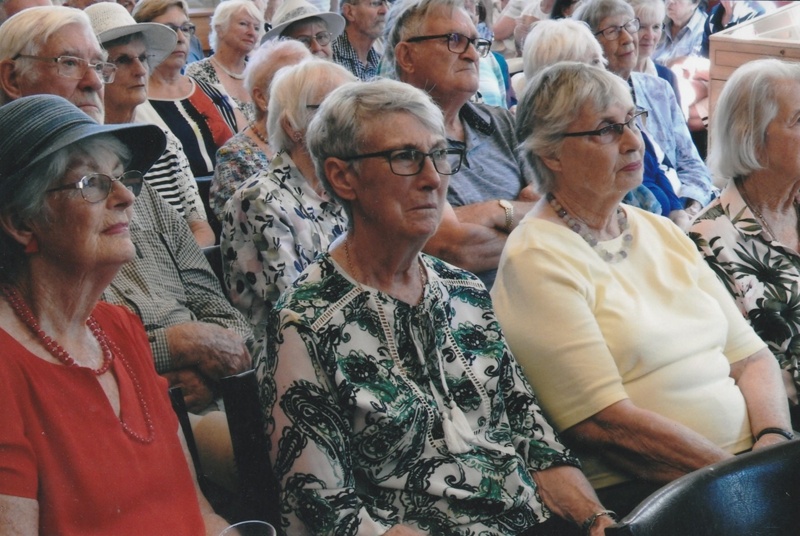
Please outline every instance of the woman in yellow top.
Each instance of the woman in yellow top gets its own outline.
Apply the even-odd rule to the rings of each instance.
[[[585,64],[560,63],[541,72],[528,86],[517,111],[517,129],[526,157],[535,170],[541,200],[508,238],[492,297],[507,339],[553,424],[584,462],[584,469],[605,505],[623,515],[657,487],[689,472],[748,449],[759,448],[792,437],[787,404],[775,358],[741,316],[728,293],[679,228],[666,219],[620,203],[623,195],[642,181],[643,140],[638,126],[647,114],[635,108],[627,84],[613,74]]]

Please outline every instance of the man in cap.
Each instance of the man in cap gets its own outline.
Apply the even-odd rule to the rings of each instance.
[[[344,32],[333,41],[333,61],[345,67],[362,80],[368,80],[378,75],[378,66],[381,56],[374,46],[376,40],[380,38],[384,28],[387,9],[388,0],[342,0],[341,12],[346,22]]]
[[[518,143],[512,117],[507,110],[469,102],[479,88],[479,61],[489,53],[491,42],[480,38],[471,17],[460,0],[398,0],[390,9],[387,21],[384,58],[389,75],[426,91],[444,112],[448,141],[451,146],[466,149],[461,171],[449,179],[448,202],[440,228],[426,245],[425,251],[477,274],[489,288],[493,283],[502,250],[508,235],[533,205],[534,197],[524,175],[523,166],[516,153]]]
[[[312,54],[323,59],[332,60],[333,56],[331,42],[343,32],[345,25],[345,20],[340,14],[329,12],[322,12],[313,5],[305,0],[287,0],[280,7],[272,20],[273,28],[263,36],[262,42],[283,37],[300,41],[310,50]]]
[[[252,366],[246,343],[252,343],[252,331],[249,324],[224,296],[218,281],[194,239],[184,219],[145,182],[140,195],[136,198],[130,230],[137,252],[136,258],[124,266],[104,295],[104,299],[126,306],[140,316],[146,328],[158,372],[167,376],[171,384],[182,386],[190,411],[213,409],[213,383],[223,376],[240,372]],[[79,10],[58,6],[31,8],[8,19],[0,33],[0,103],[35,94],[55,94],[67,99],[100,124],[104,121],[104,84],[113,82],[118,66],[107,62],[86,14]]]

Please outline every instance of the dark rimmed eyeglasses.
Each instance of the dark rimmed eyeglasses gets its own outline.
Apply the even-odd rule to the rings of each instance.
[[[620,138],[626,126],[633,131],[635,126],[637,131],[641,131],[636,124],[636,119],[640,117],[644,120],[648,115],[648,111],[644,110],[639,110],[628,120],[621,123],[610,124],[600,129],[589,131],[563,133],[561,137],[571,137],[598,136],[600,143],[610,143]]]
[[[140,171],[130,170],[115,178],[105,174],[97,173],[86,175],[76,182],[49,189],[47,193],[71,189],[79,189],[84,200],[90,203],[96,203],[107,199],[109,195],[114,182],[119,182],[135,196],[138,196],[141,190],[143,182],[143,175]]]
[[[464,150],[457,148],[444,148],[433,150],[427,153],[416,149],[396,149],[351,156],[341,159],[351,161],[368,158],[383,158],[387,160],[393,173],[400,176],[413,176],[422,172],[426,156],[430,158],[437,172],[441,175],[453,175],[459,171],[463,160]]]
[[[22,58],[55,63],[58,75],[67,78],[80,80],[83,79],[89,69],[92,69],[98,76],[104,84],[109,84],[113,82],[117,67],[112,63],[102,61],[93,63],[81,58],[65,55],[57,57],[44,57],[20,54],[14,57],[14,59]]]
[[[188,22],[179,26],[169,23],[160,23],[171,29],[176,33],[180,30],[184,35],[190,36],[194,35],[197,27],[193,24]]]
[[[613,25],[595,32],[595,36],[602,34],[604,38],[610,41],[617,40],[619,37],[623,28],[630,36],[637,32],[638,32],[641,26],[638,17],[631,20],[620,26]]]
[[[300,36],[292,38],[304,44],[308,48],[310,48],[312,41],[316,41],[319,46],[326,46],[331,42],[332,36],[331,32],[326,31],[322,31],[314,35],[308,36]]]
[[[406,40],[406,42],[412,43],[438,39],[446,39],[448,50],[453,53],[460,54],[464,53],[470,45],[473,45],[480,57],[486,57],[491,49],[492,41],[477,37],[471,38],[459,33],[448,33],[439,35],[421,36],[413,37]]]

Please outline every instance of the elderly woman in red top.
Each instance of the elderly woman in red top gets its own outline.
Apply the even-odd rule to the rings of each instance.
[[[51,534],[67,535],[218,534],[227,524],[215,514],[195,483],[167,395],[166,381],[156,376],[146,334],[139,319],[125,309],[97,301],[121,266],[137,254],[128,230],[134,200],[143,185],[142,175],[161,154],[165,145],[164,133],[154,125],[99,125],[62,97],[39,95],[21,98],[0,108],[0,129],[6,138],[0,149],[0,349],[0,502],[0,533],[20,535]]]

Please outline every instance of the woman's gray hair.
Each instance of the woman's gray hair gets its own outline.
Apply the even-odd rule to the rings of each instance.
[[[777,115],[779,108],[776,92],[777,86],[784,81],[800,82],[800,64],[773,59],[762,59],[749,62],[739,67],[727,81],[716,103],[709,130],[709,151],[707,163],[716,179],[743,178],[769,165],[765,158],[759,158],[767,146],[766,132],[769,125]]]
[[[307,147],[315,165],[317,176],[328,193],[341,204],[352,223],[350,202],[338,197],[331,187],[324,170],[325,161],[331,157],[345,160],[364,151],[368,141],[366,137],[373,126],[384,121],[389,114],[404,113],[411,115],[431,132],[445,138],[445,132],[443,114],[427,93],[408,84],[388,79],[375,79],[368,82],[356,82],[342,86],[330,93],[309,125],[307,136]]]
[[[382,59],[382,75],[399,80],[401,78],[397,68],[395,53],[395,47],[401,42],[411,37],[418,36],[423,23],[430,12],[439,9],[444,9],[451,12],[457,9],[465,9],[463,0],[398,0],[391,5],[385,19],[384,38],[385,47]]]
[[[88,33],[94,36],[94,32],[89,18],[83,11],[72,8],[60,6],[43,6],[26,9],[16,14],[3,24],[0,33],[0,60],[13,59],[20,55],[37,56],[43,45],[57,32],[68,25],[79,25],[86,29]],[[34,61],[26,58],[15,59],[15,71],[18,76],[27,77],[32,68]],[[0,104],[4,104],[10,100],[4,91],[0,91]]]
[[[55,152],[49,157],[0,180],[0,217],[16,226],[22,226],[36,221],[47,222],[54,216],[48,213],[45,202],[49,189],[57,186],[67,172],[69,167],[80,159],[102,160],[107,156],[116,156],[125,167],[131,160],[131,150],[112,134],[101,134],[71,144]],[[0,235],[0,282],[13,283],[25,266],[25,256],[22,245],[4,231]]]
[[[598,26],[605,18],[620,15],[627,15],[634,19],[635,15],[632,5],[623,0],[586,0],[576,9],[571,18],[584,22],[588,24],[593,34],[602,29]]]
[[[225,33],[230,29],[231,20],[238,12],[243,11],[248,15],[257,21],[258,33],[256,43],[260,42],[260,40],[264,33],[264,17],[254,2],[250,0],[225,0],[217,5],[210,21],[211,31],[208,38],[210,47],[215,51],[217,50],[219,41],[219,32]]]
[[[269,98],[269,87],[275,75],[280,69],[312,58],[309,49],[299,41],[282,38],[267,41],[251,53],[244,74],[244,87],[253,99],[253,90],[257,87],[261,89],[268,102]],[[256,117],[265,118],[267,113],[254,106]]]
[[[533,181],[537,191],[542,195],[554,190],[555,174],[544,163],[543,157],[559,157],[565,133],[568,127],[582,115],[586,106],[598,112],[603,112],[616,104],[634,107],[628,87],[622,79],[604,69],[577,62],[561,62],[543,70],[530,80],[517,107],[516,124],[518,139],[522,140],[520,146],[520,155],[534,170]]]
[[[665,19],[666,15],[665,0],[628,0],[634,10],[634,12],[637,17],[644,16],[652,16],[652,18],[659,20]]]
[[[306,132],[310,121],[316,111],[308,106],[317,106],[331,90],[345,83],[358,80],[352,73],[343,67],[330,61],[319,59],[312,59],[297,65],[283,68],[277,72],[270,87],[267,123],[267,128],[270,138],[270,142],[275,151],[290,150],[299,143],[292,139],[281,126],[281,121],[285,119],[295,131]]]
[[[529,80],[534,77],[537,72],[560,61],[572,61],[602,66],[606,63],[602,47],[589,28],[586,23],[570,19],[545,19],[534,23],[524,42],[523,57],[523,68],[525,78]]]

